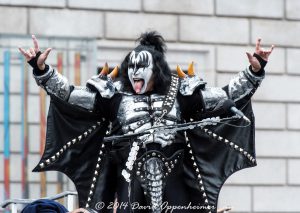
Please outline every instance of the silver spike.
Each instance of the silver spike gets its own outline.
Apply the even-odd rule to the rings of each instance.
[[[88,132],[91,133],[92,131],[91,127],[90,129],[89,127]]]
[[[94,188],[96,186],[93,184],[92,183],[91,188]]]
[[[99,168],[99,164],[97,164],[96,166],[97,170]]]
[[[53,156],[50,158],[54,161],[56,158],[57,157]]]
[[[96,126],[94,125],[91,127],[94,129],[96,129]]]
[[[48,158],[46,161],[47,164],[50,164],[50,160]]]
[[[189,153],[192,154],[192,150],[190,150]]]
[[[240,146],[236,145],[235,144],[234,149],[238,149],[239,147]]]
[[[101,122],[97,122],[97,126],[98,124],[100,127]]]
[[[78,137],[79,142],[82,138],[82,135],[81,135],[79,136]]]
[[[56,157],[59,157],[60,155],[60,153],[58,151],[56,154]]]
[[[86,132],[84,132],[84,136],[87,137],[88,133]]]
[[[214,139],[215,138],[217,137],[217,134],[214,133],[212,134]]]
[[[74,145],[76,143],[76,139],[73,139],[72,142]]]
[[[66,144],[65,146],[64,144],[63,149],[66,150],[67,148]]]
[[[60,149],[60,153],[63,153],[64,150],[62,149]]]
[[[85,204],[87,205],[84,207],[89,208],[89,204]]]
[[[220,141],[224,138],[220,136],[218,138],[219,142]]]
[[[224,142],[227,143],[230,141],[226,139],[225,138]]]
[[[68,142],[67,145],[69,148],[71,146],[71,142]]]
[[[98,175],[98,172],[96,170],[94,174],[97,175]]]
[[[46,164],[42,163],[38,165],[41,167],[42,169],[45,165]]]
[[[88,197],[88,202],[92,200],[90,199],[92,198]]]

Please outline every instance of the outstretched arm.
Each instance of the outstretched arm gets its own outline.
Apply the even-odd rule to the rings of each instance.
[[[46,64],[46,60],[48,56],[51,51],[51,48],[46,49],[44,52],[41,52],[39,46],[38,41],[33,34],[32,37],[34,47],[27,50],[22,49],[24,48],[19,48],[19,50],[23,55],[29,64],[33,67],[33,71],[34,77],[38,85],[42,87],[47,93],[55,96],[65,101],[89,110],[94,110],[94,106],[96,94],[95,92],[91,92],[88,88],[84,87],[77,87],[70,85],[67,79],[50,66]]]
[[[202,92],[203,98],[205,105],[205,109],[209,110],[213,109],[221,101],[229,98],[236,102],[246,97],[249,98],[252,96],[264,78],[265,74],[264,68],[268,61],[269,57],[274,49],[274,45],[272,45],[270,49],[266,50],[261,47],[261,39],[258,39],[256,43],[255,51],[253,55],[247,52],[247,56],[250,64],[251,65],[242,71],[235,77],[231,80],[227,86],[223,88],[205,88]]]

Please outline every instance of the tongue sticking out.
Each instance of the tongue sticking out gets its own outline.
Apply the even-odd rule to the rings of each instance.
[[[135,80],[134,83],[134,89],[136,93],[140,93],[143,86],[144,82],[143,80]]]

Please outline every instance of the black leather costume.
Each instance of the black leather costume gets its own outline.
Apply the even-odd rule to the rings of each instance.
[[[80,207],[84,207],[97,212],[112,212],[113,204],[116,198],[119,205],[118,212],[164,212],[171,209],[175,212],[216,212],[218,197],[222,185],[231,174],[238,170],[256,165],[254,145],[254,118],[251,107],[250,99],[264,76],[263,70],[257,76],[248,68],[243,71],[224,88],[210,88],[196,76],[188,77],[181,79],[174,77],[169,91],[165,96],[154,92],[138,95],[122,90],[119,83],[115,83],[108,77],[96,76],[89,80],[86,87],[73,87],[50,66],[44,74],[35,76],[37,83],[43,87],[51,96],[51,101],[47,123],[47,132],[45,152],[34,171],[44,171],[55,170],[65,173],[74,183],[78,192]],[[142,135],[104,142],[104,137],[116,135],[126,135],[134,133],[142,133],[156,126],[164,126],[181,124],[192,120],[196,121],[205,117],[206,113],[214,110],[222,101],[231,98],[252,122],[250,126],[243,128],[238,128],[222,124],[187,130],[169,134],[162,132]],[[174,103],[169,103],[168,113],[164,113],[164,103],[170,93]],[[243,121],[239,120],[231,123],[237,125],[245,125]]]

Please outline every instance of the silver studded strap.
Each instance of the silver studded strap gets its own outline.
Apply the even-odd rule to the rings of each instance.
[[[164,116],[170,112],[175,102],[176,97],[178,89],[179,83],[179,78],[175,75],[172,74],[171,79],[171,84],[169,90],[167,94],[164,98],[162,106],[162,113],[160,117],[156,119],[155,124],[158,125],[161,121],[161,120]]]

